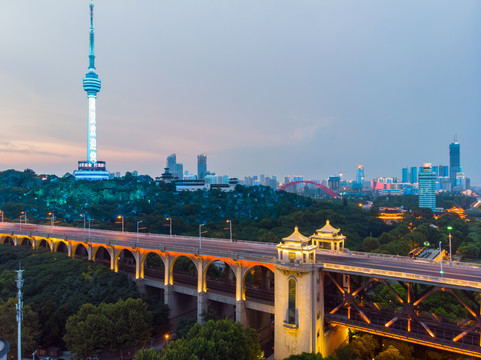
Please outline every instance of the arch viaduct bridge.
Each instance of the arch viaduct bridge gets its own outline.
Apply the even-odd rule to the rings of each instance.
[[[317,352],[327,356],[346,340],[348,328],[481,358],[481,313],[480,304],[481,282],[481,266],[443,261],[444,275],[440,274],[440,262],[415,260],[404,257],[341,251],[321,250],[299,238],[291,242],[292,235],[280,244],[163,235],[145,234],[1,222],[0,227],[0,243],[66,253],[69,257],[81,257],[106,264],[111,270],[128,272],[145,291],[158,291],[171,310],[171,317],[175,319],[188,314],[196,314],[198,321],[202,321],[202,314],[210,309],[256,329],[262,341],[274,340],[274,359],[282,359],[294,353]],[[463,307],[466,316],[462,319],[446,319],[425,305],[430,296],[441,293]],[[391,306],[381,304],[373,298],[383,289],[392,300]]]

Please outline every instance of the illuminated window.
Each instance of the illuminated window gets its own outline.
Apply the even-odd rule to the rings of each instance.
[[[288,323],[293,324],[297,323],[296,322],[296,318],[295,313],[296,315],[296,282],[295,280],[291,278],[288,283],[288,292],[289,290],[288,299]]]

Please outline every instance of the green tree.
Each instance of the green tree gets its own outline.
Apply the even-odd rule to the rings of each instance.
[[[127,299],[126,301],[120,300],[114,304],[108,304],[102,303],[97,307],[91,304],[86,304],[82,306],[78,312],[67,320],[64,340],[68,348],[75,353],[82,359],[94,354],[96,350],[109,348],[112,351],[116,351],[128,346],[141,346],[149,339],[152,331],[152,315],[147,309],[147,304],[140,299]]]
[[[414,360],[414,357],[412,355],[414,351],[414,346],[410,343],[403,341],[393,340],[395,339],[384,338],[382,341],[383,345],[383,348],[388,348],[391,346],[395,347],[399,352],[402,357],[406,360]]]
[[[180,321],[178,326],[176,332],[177,337],[185,337],[193,326],[197,323],[196,319],[187,317],[183,317]]]
[[[365,334],[357,337],[352,341],[350,345],[352,354],[354,359],[365,360],[370,360],[373,358],[377,348],[379,347],[379,343],[377,339],[371,335]]]
[[[162,359],[169,360],[183,360],[198,359],[221,360],[225,359],[238,360],[250,360],[263,359],[263,352],[260,347],[257,334],[254,329],[246,329],[240,324],[227,319],[216,321],[208,321],[203,325],[195,324],[185,337],[172,342],[162,353]]]
[[[161,359],[161,355],[156,351],[152,348],[150,349],[142,349],[137,353],[133,359],[134,360],[159,360]]]
[[[374,238],[370,237],[368,237],[363,240],[362,248],[364,252],[370,252],[378,248],[379,248],[380,244],[378,240]]]
[[[11,349],[11,353],[15,352],[17,347],[17,333],[16,310],[17,299],[13,298],[9,298],[6,302],[0,299],[0,334],[10,343]],[[40,331],[37,314],[33,311],[29,305],[23,306],[22,337],[22,349],[25,353],[32,352],[37,347]]]
[[[402,356],[397,348],[391,345],[387,348],[387,349],[378,354],[375,358],[375,360],[404,360],[406,359]]]

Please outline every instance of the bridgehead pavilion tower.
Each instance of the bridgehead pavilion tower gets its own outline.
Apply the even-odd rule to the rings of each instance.
[[[101,88],[101,82],[95,70],[94,36],[93,17],[94,7],[93,0],[90,0],[90,32],[89,40],[90,44],[89,59],[89,64],[88,71],[83,80],[83,89],[87,92],[88,104],[88,123],[87,146],[87,161],[78,161],[78,170],[74,171],[75,178],[78,180],[82,179],[91,180],[99,180],[108,179],[109,175],[104,161],[97,161],[97,136],[96,113],[96,97]]]

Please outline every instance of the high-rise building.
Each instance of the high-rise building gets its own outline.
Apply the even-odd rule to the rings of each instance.
[[[109,175],[104,161],[97,161],[97,140],[96,107],[96,97],[101,88],[101,82],[96,73],[94,47],[94,34],[93,19],[94,7],[93,0],[90,0],[90,22],[89,41],[90,47],[88,72],[83,80],[83,89],[87,92],[88,102],[88,128],[87,151],[87,161],[78,161],[78,170],[74,171],[75,179],[97,180],[108,179]]]
[[[402,183],[408,183],[409,181],[409,169],[407,168],[403,168],[402,171]]]
[[[176,155],[175,153],[168,156],[166,162],[166,168],[168,168],[170,173],[174,179],[177,179],[182,180],[183,178],[183,164],[181,163],[177,163],[176,160]]]
[[[359,164],[357,171],[356,181],[362,188],[362,185],[364,181],[364,169],[362,165],[363,164]]]
[[[207,155],[205,154],[201,154],[197,156],[197,169],[198,179],[204,179],[205,176],[207,172]]]
[[[166,166],[169,170],[171,174],[172,173],[175,171],[176,161],[176,153],[169,155],[166,160]]]
[[[449,167],[447,166],[440,165],[438,166],[439,170],[439,177],[449,177]]]
[[[422,169],[419,174],[419,208],[429,208],[435,212],[436,206],[436,174],[432,170],[431,163],[424,163],[421,168]]]
[[[450,171],[450,175],[451,183],[453,187],[456,186],[456,179],[457,173],[458,173],[462,172],[461,168],[460,159],[460,144],[455,140],[454,142],[449,145]]]
[[[177,178],[181,180],[183,179],[183,164],[181,163],[176,163],[175,166],[175,172],[174,170],[175,177],[179,177]]]
[[[418,182],[418,171],[417,167],[411,167],[410,172],[410,183],[414,184]]]

